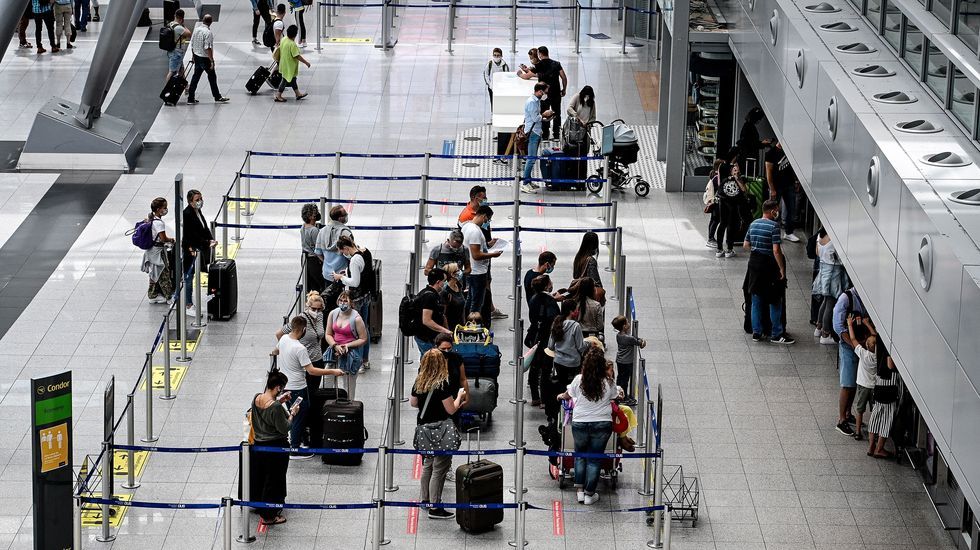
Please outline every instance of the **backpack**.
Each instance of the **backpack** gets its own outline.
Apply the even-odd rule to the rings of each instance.
[[[131,236],[132,244],[142,250],[150,250],[154,245],[154,237],[152,229],[152,220],[141,220],[136,223],[133,230],[128,231],[126,234]]]
[[[170,52],[175,50],[177,46],[177,38],[174,29],[176,25],[174,21],[160,28],[159,35],[159,45],[160,49]]]
[[[427,286],[416,294],[407,294],[400,300],[398,311],[398,326],[403,336],[416,336],[419,332],[422,325],[422,313],[420,296],[422,292],[426,292],[427,289],[431,291],[431,288]]]
[[[376,294],[377,280],[377,273],[375,272],[373,259],[370,251],[366,249],[362,252],[357,252],[356,255],[361,255],[364,261],[364,266],[361,272],[359,285],[356,289],[352,289],[352,301],[357,300],[362,297],[368,295],[374,296]]]
[[[275,41],[274,24],[267,24],[264,28],[262,38],[263,45],[270,48],[275,47],[276,43]]]

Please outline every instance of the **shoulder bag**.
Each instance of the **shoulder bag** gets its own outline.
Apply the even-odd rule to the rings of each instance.
[[[421,451],[446,451],[459,450],[461,443],[461,437],[455,425],[450,418],[439,421],[423,424],[416,426],[413,442],[414,448]],[[428,393],[420,415],[423,418],[431,400],[434,387]]]

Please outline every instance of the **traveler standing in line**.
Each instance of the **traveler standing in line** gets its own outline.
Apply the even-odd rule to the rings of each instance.
[[[454,263],[467,274],[471,268],[470,264],[469,249],[463,246],[463,235],[461,230],[457,229],[452,229],[446,241],[433,247],[430,251],[429,257],[423,271],[427,276],[434,268],[440,268],[444,269],[449,263]]]
[[[631,322],[627,317],[620,315],[611,320],[612,327],[617,331],[616,341],[617,345],[616,363],[617,375],[615,384],[627,392],[631,386],[632,376],[635,360],[636,348],[638,347],[642,349],[646,347],[646,341],[631,335]],[[629,394],[622,403],[631,406],[637,405],[636,395]],[[637,391],[641,390],[641,381],[637,379]]]
[[[543,129],[543,139],[547,140],[552,133],[556,138],[560,136],[561,123],[562,99],[566,93],[568,80],[561,64],[557,61],[550,58],[548,48],[544,46],[538,46],[537,51],[539,62],[531,67],[527,67],[520,73],[520,77],[526,80],[536,77],[539,81],[548,84],[548,97],[542,99],[542,107],[553,113],[553,117],[545,115],[545,118],[551,120],[551,129],[546,122]]]
[[[709,176],[702,198],[705,213],[709,214],[706,245],[709,248],[717,248],[717,242],[715,237],[720,221],[719,214],[718,195],[720,191],[721,181],[721,175],[720,170],[725,164],[724,160],[719,159],[715,161]]]
[[[60,40],[63,34],[66,40],[66,49],[74,49],[72,42],[73,1],[74,0],[55,0],[53,8],[55,21],[55,34],[56,38],[55,47],[60,48]]]
[[[344,376],[345,388],[349,399],[355,399],[356,387],[356,378],[362,364],[361,352],[364,346],[369,342],[368,331],[365,321],[351,306],[350,294],[345,291],[341,293],[336,302],[337,307],[329,313],[325,326],[325,341],[328,346],[326,353],[326,359],[334,363],[342,372]]]
[[[528,374],[528,382],[532,398],[531,407],[538,407],[542,405],[541,396],[542,374],[551,370],[545,371],[544,366],[550,362],[545,352],[548,343],[555,317],[559,315],[560,310],[552,290],[552,283],[550,277],[545,273],[532,278],[528,292],[531,298],[528,308],[529,323],[524,341],[526,347],[538,346],[535,352]]]
[[[314,290],[307,293],[304,309],[301,314],[307,320],[307,328],[300,341],[306,350],[313,367],[317,369],[325,369],[323,346],[325,340],[324,301],[318,292]],[[312,433],[322,434],[322,431],[314,425],[322,424],[322,420],[318,414],[306,415],[303,428],[310,429]],[[321,387],[321,376],[306,373],[306,384],[311,394]],[[283,336],[292,332],[291,323],[287,323],[275,333],[276,342],[281,340]],[[312,445],[318,446],[322,441],[322,436],[311,442]]]
[[[314,251],[323,264],[322,273],[326,286],[324,296],[327,303],[336,303],[337,297],[343,289],[343,284],[334,281],[333,274],[344,271],[349,266],[349,260],[337,249],[337,243],[340,237],[345,236],[353,239],[352,232],[346,224],[349,219],[347,211],[343,206],[335,205],[329,209],[328,214],[329,219],[326,225],[318,232]]]
[[[190,30],[184,26],[184,20],[185,12],[181,9],[177,9],[174,14],[174,21],[169,24],[173,30],[175,44],[175,48],[167,52],[168,62],[168,72],[165,81],[165,85],[175,75],[180,75],[185,78],[183,65],[183,61],[186,51],[186,47],[190,39],[192,34]]]
[[[298,87],[297,79],[299,68],[299,63],[304,63],[308,68],[312,65],[301,54],[299,48],[295,42],[298,30],[296,25],[290,25],[286,31],[286,38],[281,40],[274,56],[279,65],[279,72],[283,75],[274,98],[274,102],[287,102],[282,94],[286,87],[292,88],[296,99],[300,100],[308,96],[308,93],[301,93]]]
[[[299,414],[300,404],[294,404],[287,410],[284,404],[291,399],[290,392],[285,390],[288,380],[285,374],[273,368],[268,374],[264,392],[254,396],[249,412],[249,418],[255,446],[289,447],[288,435]],[[250,457],[251,461],[250,478],[250,495],[241,495],[249,500],[277,504],[284,504],[287,490],[287,473],[289,462],[289,454],[273,452],[260,452],[252,450]],[[261,508],[257,510],[263,525],[273,525],[285,523],[286,519],[279,508]]]
[[[738,164],[733,164],[731,168],[731,176],[722,183],[716,196],[718,215],[717,233],[715,236],[716,258],[732,258],[736,256],[734,249],[734,243],[740,232],[741,224],[741,210],[745,204],[746,185],[741,175]]]
[[[577,93],[571,97],[567,110],[567,115],[579,124],[586,127],[597,120],[597,112],[595,102],[595,92],[591,86],[586,85]]]
[[[585,277],[591,278],[597,288],[602,288],[602,282],[600,278],[597,259],[596,259],[599,252],[599,241],[598,236],[594,231],[589,231],[583,235],[580,247],[575,256],[573,262],[573,272],[572,276],[573,280]]]
[[[535,84],[533,94],[525,101],[524,112],[524,120],[523,129],[528,137],[527,156],[534,157],[538,155],[539,146],[542,139],[543,126],[547,127],[547,122],[554,114],[553,110],[546,108],[542,113],[542,108],[547,104],[549,87],[546,83],[540,82]],[[521,190],[526,193],[534,193],[540,186],[530,180],[535,162],[534,158],[527,158],[525,162]]]
[[[446,327],[445,306],[441,298],[447,275],[442,269],[436,268],[428,272],[427,279],[428,285],[419,292],[417,296],[421,313],[421,323],[414,338],[421,355],[433,348],[435,337],[441,333],[453,334],[451,330]]]
[[[447,280],[442,289],[441,295],[442,301],[445,307],[446,315],[445,325],[450,331],[454,330],[456,326],[464,324],[466,316],[465,307],[465,295],[463,291],[463,273],[455,262],[445,265],[444,271],[446,272]]]
[[[483,205],[489,205],[486,186],[476,185],[469,190],[469,201],[458,217],[458,223],[461,228],[464,223],[473,220],[478,208]],[[492,278],[488,264],[488,275],[483,307],[480,312],[487,323],[486,328],[489,328],[493,319],[503,319],[509,317],[494,305],[491,286]],[[492,246],[497,242],[492,236],[491,225],[489,221],[480,227],[488,245]],[[473,267],[466,268],[460,263],[460,267],[468,275]]]
[[[31,48],[34,46],[28,41],[26,32],[33,17],[33,13],[32,4],[27,4],[24,12],[21,17],[18,27],[19,44],[19,48],[25,49],[26,48]]]
[[[491,113],[493,109],[493,75],[496,73],[511,72],[507,63],[503,61],[503,51],[499,48],[492,49],[492,59],[489,60],[483,72],[483,77],[488,91]]]
[[[568,384],[565,392],[557,397],[562,400],[572,400],[574,405],[572,409],[572,429],[575,451],[581,453],[603,453],[612,433],[611,408],[612,400],[621,394],[612,377],[600,348],[591,348],[585,355],[580,373],[575,375],[572,381]],[[600,499],[597,489],[602,459],[576,457],[574,463],[575,483],[579,488],[577,492],[577,499],[579,503],[587,505],[595,504]]]
[[[818,237],[816,248],[819,264],[818,274],[813,285],[813,294],[821,296],[821,304],[818,312],[816,328],[814,335],[819,337],[819,343],[825,345],[835,345],[833,322],[834,311],[838,298],[850,285],[845,269],[838,255],[831,237],[823,227],[817,233]]]
[[[365,335],[366,341],[361,348],[361,363],[360,372],[370,369],[369,357],[371,332],[370,327],[370,306],[377,282],[372,255],[368,249],[356,245],[351,237],[343,236],[338,239],[337,248],[349,261],[346,275],[339,273],[332,273],[333,280],[341,283],[346,287],[352,307],[357,310],[365,325]]]
[[[502,250],[489,252],[488,243],[482,230],[489,227],[494,211],[487,205],[481,205],[472,220],[463,224],[462,231],[464,238],[464,245],[469,248],[471,260],[471,272],[466,277],[466,286],[469,292],[466,303],[466,313],[479,313],[483,307],[488,284],[490,259],[498,257],[502,254]]]
[[[290,6],[290,10],[294,15],[294,17],[299,25],[300,39],[298,44],[300,48],[306,48],[306,28],[304,18],[304,14],[306,7],[306,2],[303,0],[289,0]]]
[[[100,5],[98,0],[91,0],[92,22],[101,22],[101,19],[99,11],[100,9]]]
[[[580,372],[582,357],[589,347],[589,342],[585,341],[580,323],[578,322],[579,312],[575,301],[567,299],[561,302],[560,313],[555,318],[551,327],[548,348],[553,351],[554,365],[559,385],[565,386],[571,382],[575,375]]]
[[[195,257],[200,256],[200,264],[201,273],[206,273],[211,262],[212,250],[217,244],[211,232],[202,210],[204,202],[202,193],[194,188],[187,192],[187,205],[184,209],[182,219],[183,223],[182,244],[184,251],[183,259],[185,298],[188,311],[194,307],[193,298],[194,271]],[[201,299],[208,300],[211,296],[207,296]]]
[[[763,304],[767,302],[772,329],[770,343],[787,345],[796,343],[794,339],[784,331],[782,316],[783,301],[780,287],[785,288],[786,282],[785,259],[781,249],[781,236],[777,220],[779,215],[779,202],[772,200],[766,200],[763,205],[763,217],[752,222],[746,234],[743,247],[750,252],[747,280],[748,288],[751,295],[751,307],[752,339],[756,342],[762,341],[762,326]]]
[[[310,406],[310,396],[307,383],[307,376],[338,376],[344,374],[341,370],[315,367],[303,342],[308,330],[312,332],[304,315],[297,315],[292,318],[288,325],[290,332],[281,336],[272,354],[278,356],[278,366],[288,379],[284,389],[290,393],[287,405],[290,409],[302,398],[289,431],[289,441],[291,447],[307,447],[304,441],[305,418]],[[294,454],[289,457],[295,460],[312,458],[313,454],[305,455]]]
[[[52,5],[49,0],[31,0],[33,14],[35,25],[35,31],[37,46],[37,54],[42,54],[48,51],[43,48],[42,39],[42,23],[46,28],[52,53],[60,51],[55,38],[54,27],[55,19]]]
[[[480,206],[488,204],[487,190],[485,186],[479,185],[474,185],[469,191],[469,199],[467,203],[461,211],[458,217],[458,223],[461,227],[465,223],[472,220]]]
[[[780,200],[782,205],[781,218],[785,240],[796,243],[802,240],[794,234],[795,230],[794,221],[796,209],[796,187],[798,182],[794,171],[785,153],[782,148],[782,144],[777,140],[765,154],[765,172],[771,199]]]
[[[301,230],[301,245],[306,264],[306,285],[308,290],[316,290],[322,293],[326,287],[322,271],[323,267],[323,261],[316,253],[316,243],[320,229],[318,222],[322,219],[318,206],[312,203],[303,205],[301,212],[303,223]]]
[[[90,5],[89,0],[74,0],[74,11],[75,25],[78,32],[87,32],[87,25],[90,19]]]
[[[757,160],[760,153],[764,146],[768,146],[772,141],[768,138],[764,140],[760,139],[760,135],[757,126],[765,117],[764,113],[760,107],[753,107],[746,115],[742,126],[740,130],[739,138],[736,144],[739,152],[739,156],[738,160],[743,163],[750,158]]]
[[[859,361],[855,402],[856,418],[854,432],[854,438],[859,441],[862,439],[862,429],[863,415],[866,409],[871,407],[870,403],[875,385],[875,378],[877,362],[877,334],[870,318],[858,318],[851,316],[847,321],[849,335],[852,341],[859,342],[855,330],[855,323],[860,322],[867,330],[867,334],[863,342],[857,344],[854,349]]]
[[[578,320],[585,337],[596,336],[600,341],[604,341],[604,328],[603,324],[605,299],[604,292],[595,288],[594,281],[589,277],[584,277],[573,280],[568,289],[568,298],[576,302],[579,315]]]
[[[272,24],[269,0],[250,0],[253,12],[252,29],[252,42],[255,46],[263,44],[257,39],[258,25],[260,20],[264,20],[266,27]]]
[[[417,425],[433,424],[449,419],[461,407],[466,392],[462,386],[454,393],[450,387],[448,361],[441,351],[432,349],[422,356],[419,366],[419,372],[411,392],[410,403],[412,407],[418,408]],[[423,456],[423,466],[420,480],[421,488],[421,503],[430,504],[442,503],[442,494],[447,475],[452,465],[452,455]],[[456,514],[441,507],[434,507],[428,509],[428,517],[432,519],[452,519]]]
[[[855,431],[849,425],[852,420],[851,410],[856,394],[857,372],[859,360],[854,349],[866,334],[866,330],[860,322],[854,327],[858,338],[857,342],[851,339],[847,323],[847,319],[855,316],[864,318],[867,314],[860,297],[855,289],[851,287],[843,292],[836,301],[833,311],[833,327],[839,338],[838,349],[839,347],[838,363],[840,387],[839,402],[839,412],[836,430],[844,435],[853,436]]]
[[[887,355],[883,360],[879,360],[876,368],[875,387],[873,394],[874,404],[868,425],[869,437],[869,443],[868,456],[887,459],[894,458],[894,453],[885,451],[884,447],[889,437],[902,393],[902,383],[891,356]]]
[[[193,104],[200,103],[195,97],[198,83],[203,73],[207,73],[210,89],[215,102],[222,103],[230,101],[227,97],[222,96],[218,87],[215,68],[213,34],[210,28],[214,18],[209,14],[205,14],[201,24],[196,25],[191,37],[191,47],[194,64],[194,73],[189,86],[187,104]]]
[[[166,234],[166,226],[162,218],[168,214],[168,201],[162,197],[156,197],[151,203],[151,210],[146,219],[151,225],[151,230],[153,237],[153,246],[144,252],[141,270],[149,275],[149,284],[147,296],[150,303],[167,303],[174,294],[174,282],[167,250],[167,245],[171,246],[176,240]]]
[[[532,298],[535,293],[532,287],[533,280],[541,275],[551,274],[556,266],[557,258],[553,252],[549,251],[544,251],[539,254],[537,267],[529,269],[525,274],[523,280],[523,286],[526,302],[530,308]]]

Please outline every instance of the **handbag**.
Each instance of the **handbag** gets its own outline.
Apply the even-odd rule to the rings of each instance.
[[[626,415],[619,407],[617,403],[614,400],[611,404],[611,414],[613,426],[612,428],[614,433],[621,434],[627,432],[629,429],[629,421]]]
[[[562,135],[566,144],[575,145],[579,145],[584,141],[587,131],[586,127],[581,124],[579,120],[570,117],[568,117],[563,125],[562,131]]]
[[[535,344],[527,350],[522,357],[522,364],[523,370],[526,374],[530,370],[535,358],[539,344]]]
[[[459,450],[462,440],[460,434],[451,419],[448,418],[440,421],[423,424],[416,426],[413,442],[414,449],[424,451],[444,451]],[[422,409],[420,416],[424,416],[431,399],[433,391],[430,389]]]
[[[529,136],[530,134],[524,130],[524,124],[522,123],[515,129],[514,136],[514,145],[515,153],[519,155],[527,155],[528,153]],[[531,130],[532,131],[537,122],[532,124]]]

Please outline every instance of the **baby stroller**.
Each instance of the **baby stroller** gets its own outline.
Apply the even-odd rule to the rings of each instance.
[[[562,412],[559,416],[561,435],[561,452],[574,452],[575,448],[572,431],[571,410],[568,401],[562,401]],[[617,458],[602,458],[599,478],[608,480],[610,487],[615,490],[618,483],[618,474],[622,469],[621,460]],[[559,459],[557,467],[557,477],[559,488],[563,489],[568,486],[574,484],[574,467],[575,457],[563,457]],[[621,453],[624,451],[619,446],[619,439],[616,433],[612,433],[606,446],[605,453]]]
[[[626,125],[622,119],[617,119],[612,122],[613,132],[613,144],[612,151],[609,157],[609,172],[608,179],[613,189],[620,190],[632,187],[639,198],[647,196],[650,190],[650,185],[640,175],[630,175],[629,166],[637,161],[639,149],[638,139],[633,129]],[[590,193],[597,194],[603,189],[604,170],[600,167],[595,174],[587,179],[586,187]],[[602,153],[602,142],[594,143],[594,155],[599,157]]]

